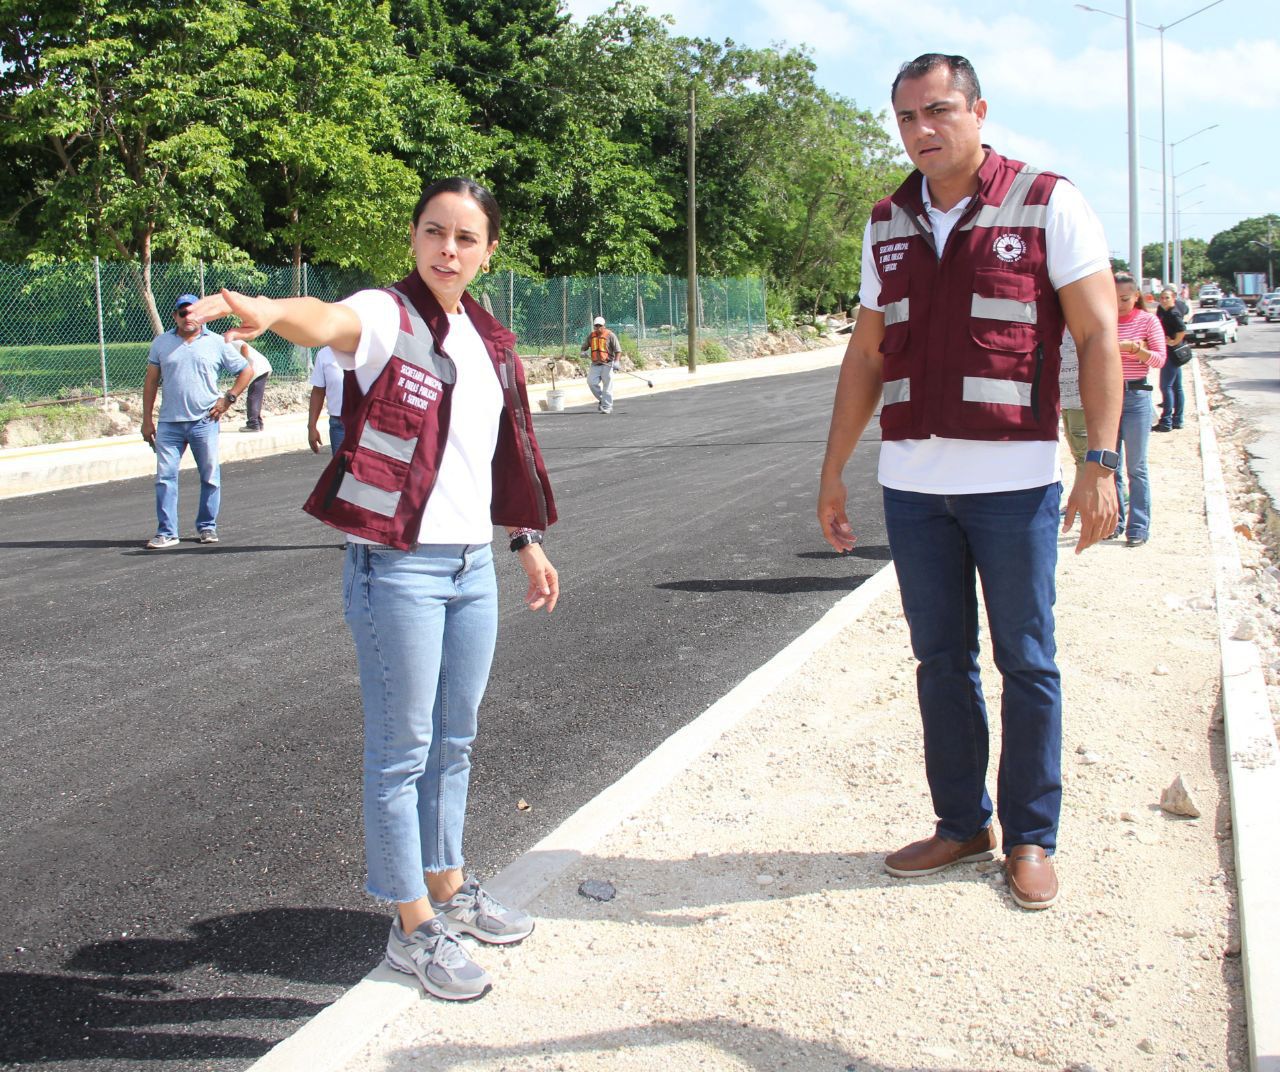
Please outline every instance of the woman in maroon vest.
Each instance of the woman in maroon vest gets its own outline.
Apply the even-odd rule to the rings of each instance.
[[[194,306],[201,322],[232,313],[242,321],[227,337],[251,339],[267,329],[300,346],[329,346],[348,374],[343,407],[344,441],[304,508],[348,534],[343,594],[345,613],[357,650],[365,718],[364,809],[369,893],[398,905],[386,951],[391,967],[416,975],[427,992],[448,1000],[469,1000],[487,993],[492,980],[456,939],[462,933],[493,945],[519,942],[534,929],[529,915],[499,903],[464,871],[462,847],[472,742],[497,635],[496,587],[491,542],[493,525],[503,525],[529,581],[527,606],[552,611],[559,597],[558,576],[542,551],[542,533],[557,516],[536,440],[514,337],[466,293],[477,271],[486,271],[499,241],[500,212],[488,189],[456,177],[426,187],[414,213],[411,236],[416,268],[392,288],[360,292],[334,305],[310,298],[270,299],[225,291]]]

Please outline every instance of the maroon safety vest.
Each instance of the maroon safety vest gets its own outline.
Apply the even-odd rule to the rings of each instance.
[[[921,439],[933,436],[971,440],[1052,440],[1057,438],[1059,350],[1064,328],[1063,312],[1047,271],[1045,232],[1049,196],[1060,177],[1003,157],[984,145],[988,153],[978,173],[979,188],[949,237],[940,260],[922,197],[922,174],[914,171],[895,193],[874,205],[871,218],[871,243],[881,279],[880,304],[884,309],[882,437],[886,440]]]
[[[361,392],[353,374],[345,374],[342,412],[345,439],[303,507],[306,512],[347,533],[404,550],[413,549],[438,472],[447,439],[456,367],[444,348],[449,327],[446,313],[415,271],[388,290],[400,309],[400,332],[391,359],[367,392]],[[495,525],[546,529],[557,517],[546,471],[532,428],[523,366],[514,351],[515,337],[466,292],[461,303],[484,342],[503,391],[504,405],[492,467],[491,517]]]

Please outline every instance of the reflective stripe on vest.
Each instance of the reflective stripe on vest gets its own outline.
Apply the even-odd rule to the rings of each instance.
[[[872,244],[914,237],[922,233],[922,227],[917,225],[910,212],[895,203],[890,203],[890,219],[881,221],[872,220],[870,231],[870,240]],[[924,233],[930,233],[929,227],[923,226]]]
[[[1024,302],[1011,299],[989,298],[973,294],[971,302],[971,314],[975,317],[1000,321],[1021,323],[1033,325],[1037,323],[1037,305],[1036,301]]]
[[[1045,227],[1047,219],[1047,205],[1026,205],[1026,199],[1036,178],[1042,173],[1041,169],[1024,164],[1011,183],[1001,205],[983,205],[971,220],[967,221],[960,230],[971,230],[975,227],[988,228]]]
[[[604,334],[597,335],[594,330],[590,337],[590,344],[591,358],[594,363],[606,363],[610,360],[609,356],[608,335]]]
[[[909,320],[909,298],[904,298],[898,301],[892,302],[884,306],[883,311],[886,327]]]
[[[910,380],[906,378],[885,382],[883,388],[883,404],[888,405],[910,401]]]
[[[395,517],[401,495],[400,491],[390,492],[362,481],[347,473],[340,484],[336,497],[361,508],[386,517]]]
[[[963,380],[963,400],[967,402],[985,403],[1029,407],[1031,403],[1031,383],[986,377],[967,376]]]
[[[410,439],[401,438],[374,428],[371,424],[367,424],[360,439],[360,446],[375,452],[407,464],[411,461],[419,440],[417,436]]]

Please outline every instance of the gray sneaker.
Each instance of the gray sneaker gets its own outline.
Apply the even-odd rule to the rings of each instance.
[[[175,536],[161,534],[157,534],[148,541],[145,546],[147,550],[160,550],[173,548],[178,546],[180,542],[179,538]]]
[[[397,917],[393,922],[386,949],[386,960],[393,969],[416,976],[427,992],[443,1000],[466,1001],[482,998],[491,988],[492,980],[488,973],[476,964],[453,935],[448,931],[439,917],[434,917],[421,925],[410,935],[406,935]]]
[[[488,944],[509,944],[521,941],[533,931],[535,924],[531,916],[519,910],[506,907],[484,891],[477,880],[472,878],[466,880],[461,888],[449,901],[441,903],[432,899],[432,905],[437,911],[437,916],[453,934],[466,934]]]
[[[200,544],[215,544],[219,542],[219,538],[215,529],[205,529],[199,531],[198,536]]]

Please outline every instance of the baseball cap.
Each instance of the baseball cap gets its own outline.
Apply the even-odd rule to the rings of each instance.
[[[179,310],[188,305],[194,304],[200,300],[198,296],[190,293],[179,295],[175,303],[175,311]]]
[[[603,317],[596,317],[593,322],[593,326],[603,326],[607,323]]]

